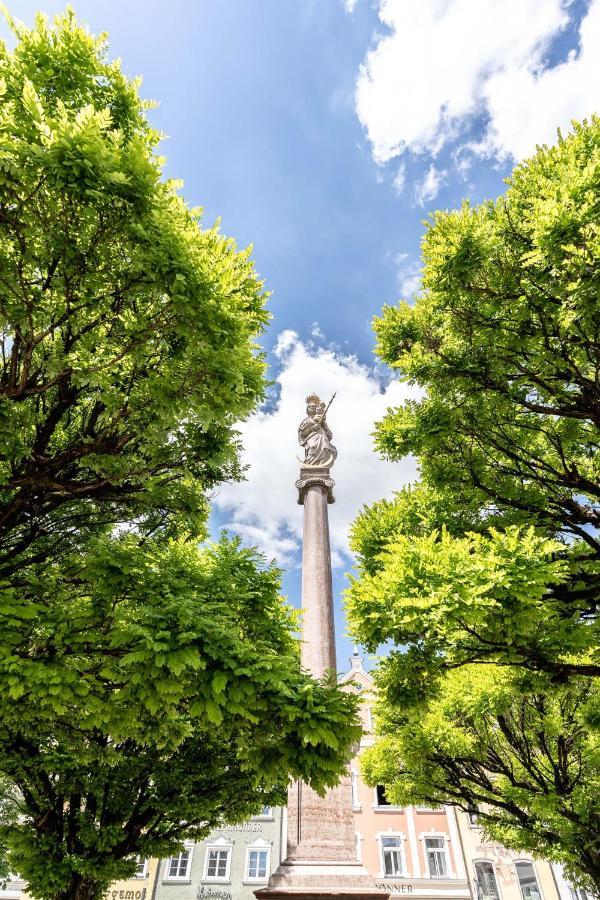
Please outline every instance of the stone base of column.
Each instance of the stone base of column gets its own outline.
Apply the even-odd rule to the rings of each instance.
[[[330,790],[322,798],[300,781],[290,785],[288,796],[287,819],[287,857],[271,875],[267,886],[254,892],[257,900],[387,900],[389,894],[376,888],[375,880],[356,858],[355,833],[352,809],[351,781],[349,775],[344,775],[336,787]]]
[[[289,863],[285,860],[271,876],[267,887],[254,891],[257,900],[387,900],[389,894],[376,888],[374,880],[360,863],[321,862],[295,860]]]

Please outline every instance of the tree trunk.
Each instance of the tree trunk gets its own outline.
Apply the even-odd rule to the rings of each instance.
[[[105,886],[89,876],[81,876],[73,874],[68,888],[56,896],[55,900],[100,900],[104,891]]]
[[[588,877],[592,884],[594,897],[600,898],[600,857],[593,851],[584,851],[581,858],[581,869],[583,874]],[[586,889],[590,894],[589,886],[585,884]]]

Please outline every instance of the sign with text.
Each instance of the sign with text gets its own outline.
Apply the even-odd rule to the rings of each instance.
[[[376,888],[389,893],[404,894],[409,894],[413,893],[413,885],[411,884],[399,882],[376,882]]]
[[[204,900],[204,898],[209,898],[209,900],[232,900],[232,896],[230,892],[216,889],[210,886],[203,885],[198,888],[196,895],[197,900]]]

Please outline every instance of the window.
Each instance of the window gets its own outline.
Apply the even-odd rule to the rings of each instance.
[[[170,879],[180,878],[178,879],[188,878],[189,876],[191,853],[191,849],[186,849],[177,856],[170,857],[167,863],[167,869],[166,876]]]
[[[541,893],[538,884],[533,863],[526,861],[515,862],[515,869],[517,874],[522,895],[525,900],[541,900]]]
[[[447,877],[448,871],[445,844],[445,840],[443,836],[430,836],[425,838],[425,851],[429,874],[432,877]]]
[[[135,877],[140,878],[145,878],[147,875],[147,860],[136,857],[136,870]]]
[[[402,839],[398,836],[380,836],[381,849],[382,869],[383,875],[388,876],[397,876],[403,874],[402,845]]]
[[[488,861],[479,861],[474,863],[478,900],[500,900],[493,864]]]
[[[591,896],[583,889],[574,887],[573,885],[569,884],[569,890],[572,900],[592,900]]]
[[[588,892],[583,890],[583,888],[577,888],[570,884],[569,885],[569,892],[571,896],[571,900],[592,900],[592,897],[588,893]]]
[[[208,849],[208,854],[206,878],[225,878],[227,874],[228,859],[229,855],[229,850]]]
[[[246,849],[245,881],[256,882],[267,882],[270,872],[271,844],[261,839],[259,839],[248,845]]]
[[[249,849],[247,859],[247,878],[250,880],[267,880],[269,872],[269,859],[270,853],[269,849]]]
[[[382,785],[377,785],[375,791],[376,789],[376,806],[383,806],[390,805],[389,801],[386,796],[385,787]]]
[[[470,808],[467,813],[469,823],[471,827],[479,827],[478,818],[478,810],[475,808]]]
[[[273,816],[272,809],[269,805],[265,805],[260,812],[253,818],[272,818]]]

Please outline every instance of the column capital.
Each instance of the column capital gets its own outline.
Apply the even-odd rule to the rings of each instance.
[[[300,470],[300,476],[295,485],[299,492],[298,501],[299,505],[304,505],[304,501],[307,490],[311,487],[316,485],[321,486],[327,491],[327,502],[331,504],[335,502],[333,491],[335,483],[330,474],[330,470],[328,467],[312,466],[302,466]]]

